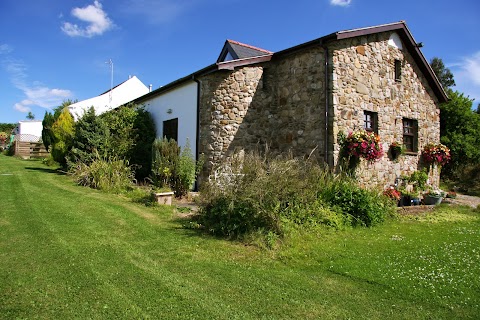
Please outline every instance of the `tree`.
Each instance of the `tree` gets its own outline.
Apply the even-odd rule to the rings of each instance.
[[[129,159],[131,165],[135,165],[135,175],[137,180],[142,180],[149,176],[151,169],[151,148],[156,135],[154,122],[150,114],[142,108],[132,104],[129,104],[99,115],[104,121],[110,132],[109,146],[110,154],[114,155],[120,158]]]
[[[441,104],[440,108],[441,114],[440,120],[441,142],[446,145],[451,149],[452,157],[451,162],[445,166],[445,173],[449,175],[453,174],[456,169],[470,165],[475,165],[480,164],[480,128],[480,115],[472,110],[472,106],[473,100],[466,96],[462,93],[448,89],[447,92],[450,99],[448,102]]]
[[[16,124],[14,123],[0,123],[0,131],[7,132],[5,133],[10,133],[16,126]]]
[[[91,108],[79,119],[75,125],[75,131],[73,141],[68,156],[69,166],[79,161],[87,165],[94,159],[97,152],[102,157],[106,159],[114,158],[119,159],[126,159],[134,167],[136,179],[142,180],[149,176],[151,171],[151,147],[155,137],[155,127],[150,114],[144,110],[133,105],[128,105],[106,112],[99,116],[95,115],[95,110]]]
[[[70,106],[70,105],[75,103],[79,101],[77,100],[73,100],[68,99],[64,100],[60,106],[53,108],[55,121],[58,118],[62,112],[64,108]]]
[[[74,129],[75,125],[73,118],[66,106],[62,111],[57,119],[52,126],[52,130],[55,140],[53,144],[51,153],[54,160],[64,167],[66,167],[66,155],[70,150],[72,145],[74,133]]]
[[[75,163],[79,161],[84,164],[89,165],[93,161],[97,159],[97,154],[102,157],[106,157],[109,156],[109,150],[110,132],[105,122],[103,119],[95,115],[95,111],[93,107],[90,107],[77,122],[75,125],[75,132],[72,144],[72,148],[68,156],[70,162]]]
[[[45,147],[47,151],[49,151],[49,147],[54,144],[55,138],[52,129],[52,127],[55,121],[55,119],[53,115],[47,111],[46,110],[42,124],[42,140]]]
[[[430,65],[440,82],[443,88],[446,90],[451,87],[456,85],[455,84],[455,83],[453,75],[451,71],[447,68],[445,66],[442,60],[443,59],[437,58],[439,57],[435,57],[430,60]]]
[[[35,115],[30,111],[29,111],[26,117],[26,118],[30,120],[34,120],[35,119]]]

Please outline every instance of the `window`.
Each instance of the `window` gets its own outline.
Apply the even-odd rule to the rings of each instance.
[[[417,120],[410,119],[404,118],[403,121],[403,143],[405,146],[407,152],[417,152],[418,150],[417,144],[418,138],[418,125]]]
[[[395,64],[394,68],[395,76],[394,74],[395,80],[396,81],[401,81],[401,77],[402,69],[401,61],[397,59],[395,59]]]
[[[377,114],[376,112],[364,111],[364,128],[366,131],[373,132],[377,134],[378,134],[378,120]]]
[[[165,137],[168,139],[173,139],[178,142],[178,118],[174,118],[176,119],[166,120],[168,121],[163,121],[163,137]]]

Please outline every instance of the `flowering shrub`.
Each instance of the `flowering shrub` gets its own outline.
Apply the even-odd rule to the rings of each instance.
[[[393,187],[390,187],[384,191],[383,194],[389,198],[396,201],[399,201],[401,197],[401,193]]]
[[[347,154],[347,155],[357,157],[357,158],[361,157],[365,158],[368,162],[373,162],[379,159],[383,156],[383,149],[381,145],[379,136],[372,132],[362,130],[360,131],[352,132],[346,137],[342,143],[342,146]]]
[[[442,144],[438,144],[428,143],[424,148],[422,152],[422,157],[425,163],[430,164],[437,164],[441,166],[446,164],[450,159],[451,157],[449,148]]]
[[[8,139],[8,134],[4,132],[0,132],[0,144],[2,144],[6,143],[7,137]]]

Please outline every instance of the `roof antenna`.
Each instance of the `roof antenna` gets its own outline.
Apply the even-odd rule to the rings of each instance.
[[[108,59],[110,60],[104,63],[106,63],[110,65],[111,71],[111,86],[109,96],[110,109],[111,108],[112,98],[113,82],[113,63],[112,59]]]

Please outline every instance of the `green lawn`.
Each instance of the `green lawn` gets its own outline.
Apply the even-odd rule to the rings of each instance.
[[[480,215],[467,208],[441,208],[425,218],[390,221],[373,229],[360,228],[346,231],[323,230],[309,235],[292,235],[281,248],[274,251],[261,250],[254,247],[214,238],[184,229],[170,208],[147,208],[119,196],[105,194],[91,189],[75,186],[69,177],[57,173],[37,161],[24,161],[0,155],[0,319],[110,319],[335,319],[443,319],[476,318],[480,315]]]

